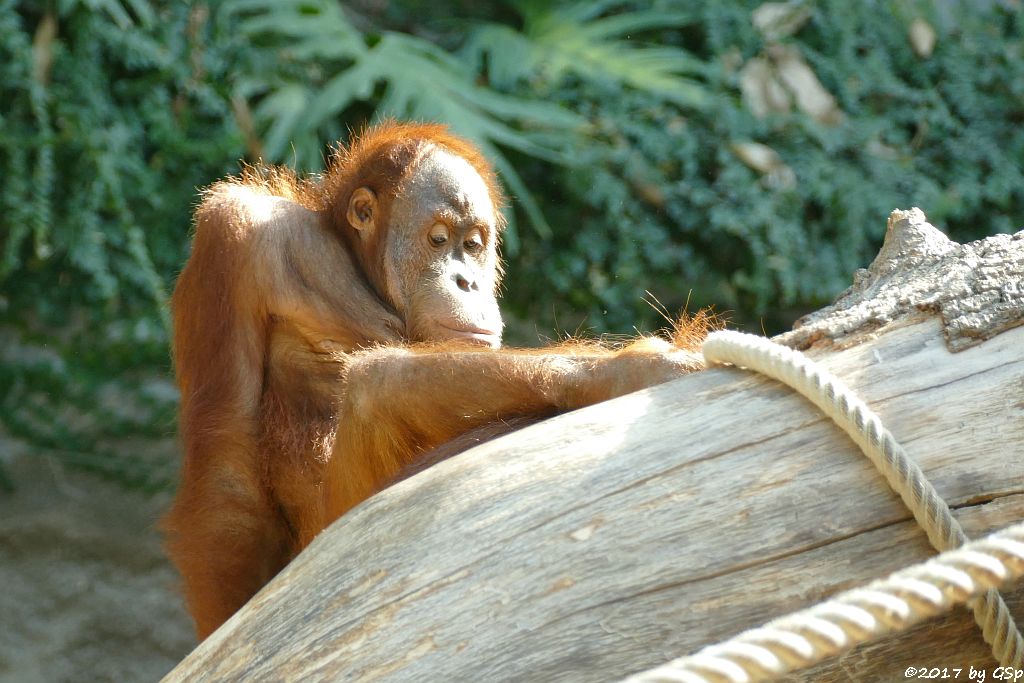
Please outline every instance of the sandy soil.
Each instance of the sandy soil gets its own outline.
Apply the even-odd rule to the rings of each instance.
[[[169,493],[153,496],[124,491],[120,486],[81,472],[68,472],[47,458],[30,454],[11,457],[11,442],[0,442],[4,451],[5,471],[14,484],[13,492],[0,490],[0,683],[125,682],[158,680],[195,645],[191,625],[176,589],[177,576],[162,553],[155,524],[169,500]]]

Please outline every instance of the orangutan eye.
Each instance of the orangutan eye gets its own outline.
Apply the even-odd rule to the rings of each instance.
[[[463,244],[464,249],[472,254],[478,253],[483,247],[483,243],[481,235],[478,232],[474,232],[466,238]]]
[[[436,223],[431,229],[429,233],[429,241],[435,246],[443,246],[449,239],[447,226],[441,223]]]

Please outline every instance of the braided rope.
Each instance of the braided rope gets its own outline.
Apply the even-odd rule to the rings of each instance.
[[[996,556],[976,556],[965,550],[947,554],[953,558],[949,566],[939,561],[948,555],[893,575],[889,580],[843,594],[820,605],[773,622],[723,643],[629,679],[633,683],[657,681],[754,681],[801,668],[896,628],[904,628],[951,605],[970,598],[975,618],[996,659],[1005,666],[1019,666],[1024,659],[1024,642],[1004,601],[993,587],[1007,576],[999,560],[978,572],[993,571],[990,581],[966,570],[977,562],[984,566]],[[757,336],[731,331],[719,331],[707,336],[702,349],[707,365],[729,363],[756,371],[784,383],[806,397],[843,429],[860,447],[906,504],[934,547],[942,552],[966,544],[967,537],[945,502],[877,416],[837,378],[799,352]],[[1007,543],[1019,543],[1007,552],[1018,557],[1014,577],[1022,572],[1019,555],[1024,549],[1024,525],[1016,525],[1005,532],[1014,534]],[[964,600],[943,602],[954,585]],[[980,543],[1004,543],[995,536]],[[941,605],[930,612],[927,605]]]
[[[918,622],[938,614],[1009,581],[1024,576],[1024,523],[1018,523],[999,532],[893,574],[886,578],[838,595],[827,601],[745,632],[723,643],[707,647],[692,656],[684,657],[628,678],[622,683],[752,683],[765,680],[809,666],[883,634],[906,629]]]

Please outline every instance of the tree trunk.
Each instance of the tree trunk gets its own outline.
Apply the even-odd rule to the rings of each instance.
[[[768,379],[734,368],[718,368],[546,421],[458,456],[377,495],[335,523],[239,613],[176,668],[165,681],[241,680],[473,681],[611,681],[669,660],[934,555],[923,533],[877,471],[839,429],[796,393]],[[804,350],[845,381],[874,409],[938,489],[972,538],[1024,518],[1024,231],[962,246],[951,242],[914,211],[894,212],[880,256],[833,305],[805,319],[777,340]],[[792,680],[903,680],[908,667],[968,670],[997,667],[968,610],[957,611],[803,673]],[[1018,621],[1024,621],[1024,586],[1005,596]]]

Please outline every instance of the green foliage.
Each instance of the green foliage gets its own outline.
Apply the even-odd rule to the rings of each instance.
[[[6,103],[0,125],[0,169],[6,181],[0,191],[0,214],[3,225],[0,277],[10,307],[29,306],[39,288],[65,285],[64,303],[120,307],[164,302],[168,277],[180,265],[194,188],[212,175],[230,170],[241,145],[224,97],[213,86],[220,74],[206,71],[220,57],[214,49],[207,55],[199,17],[182,4],[157,12],[145,2],[61,3],[59,11],[20,10],[12,0],[4,0],[0,7],[0,99]]]
[[[634,33],[693,24],[696,18],[693,13],[674,10],[643,9],[605,16],[605,12],[623,4],[620,0],[561,4],[532,1],[518,3],[524,19],[522,31],[503,24],[485,23],[474,29],[463,52],[480,71],[486,70],[491,84],[500,90],[524,85],[538,94],[558,86],[571,76],[595,84],[621,84],[651,93],[685,108],[705,106],[708,102],[707,91],[699,84],[686,77],[704,72],[706,65],[678,47],[637,46],[624,40]]]
[[[595,132],[574,152],[575,165],[564,172],[562,200],[548,209],[555,232],[552,244],[531,244],[512,267],[508,302],[527,319],[623,331],[633,324],[661,325],[660,313],[642,303],[647,288],[672,311],[689,302],[733,310],[741,323],[763,319],[770,330],[787,326],[795,315],[827,303],[849,283],[852,271],[867,264],[878,248],[890,209],[916,205],[961,241],[1019,228],[1024,207],[1024,97],[1022,14],[991,6],[951,5],[944,18],[929,11],[930,3],[847,3],[837,0],[815,4],[809,23],[782,42],[799,50],[844,114],[839,122],[823,123],[796,109],[757,118],[740,97],[741,65],[775,48],[752,26],[750,13],[759,3],[688,3],[691,24],[674,37],[708,65],[702,70],[707,104],[687,109],[657,90],[630,89],[622,80],[563,78],[554,98],[589,118]],[[793,177],[787,183],[747,166],[734,149],[736,142],[755,141],[772,147]],[[917,17],[933,22],[939,36],[930,58],[916,56],[907,37],[910,24]],[[535,87],[528,79],[517,78],[518,88]]]
[[[172,440],[178,396],[165,372],[157,373],[145,368],[156,365],[147,348],[162,347],[167,340],[159,321],[151,318],[108,324],[100,341],[85,329],[86,317],[81,317],[65,330],[66,342],[49,335],[33,334],[12,326],[0,327],[0,385],[6,389],[0,397],[1,433],[8,445],[16,440],[30,445],[33,454],[49,455],[65,463],[95,472],[134,488],[152,492],[172,485],[177,469]],[[0,460],[0,476],[5,461]]]
[[[264,94],[258,119],[270,127],[267,154],[280,159],[287,139],[300,166],[315,167],[322,140],[338,136],[337,120],[367,116],[357,103],[369,103],[380,114],[444,120],[487,147],[542,240],[528,239],[513,255],[506,306],[522,318],[602,331],[660,324],[660,313],[642,302],[648,289],[672,311],[689,302],[736,310],[739,320],[767,319],[777,329],[799,312],[825,304],[874,253],[890,209],[917,203],[961,238],[978,237],[990,229],[1010,229],[1009,213],[1021,206],[1019,112],[1020,16],[995,6],[949,5],[942,22],[930,2],[806,3],[811,20],[769,40],[751,19],[760,2],[550,2],[510,1],[522,22],[448,22],[449,35],[467,36],[448,43],[461,62],[425,39],[376,29],[360,33],[333,2],[251,0],[234,5],[250,38],[263,38],[289,76]],[[837,121],[818,120],[795,107],[758,119],[739,95],[742,66],[775,50],[775,42],[794,48],[837,102]],[[787,182],[748,165],[735,148],[751,140],[770,146],[779,156]],[[940,35],[931,58],[915,56],[907,35],[914,19],[930,20]],[[552,108],[574,113],[572,120],[553,117]],[[471,93],[490,92],[486,107]],[[991,212],[982,230],[969,226]],[[545,112],[535,114],[530,105],[542,102]],[[522,176],[546,180],[523,183]]]
[[[142,0],[45,4],[0,0],[0,178],[0,320],[7,342],[0,358],[0,430],[68,460],[108,471],[120,472],[136,483],[150,483],[140,453],[111,457],[104,446],[130,432],[139,436],[156,429],[165,437],[174,430],[167,418],[174,402],[135,420],[117,419],[96,402],[96,395],[112,395],[111,385],[123,386],[128,404],[140,401],[129,389],[140,385],[139,368],[151,368],[148,374],[167,375],[166,291],[185,257],[195,188],[235,168],[243,147],[222,84],[235,47],[208,22],[202,8],[169,2],[162,8]],[[29,361],[41,352],[53,361],[40,364]],[[166,464],[160,481],[170,481]]]
[[[900,0],[793,2],[785,22],[767,29],[754,21],[759,0],[637,0],[377,2],[373,0],[224,0],[205,3],[158,3],[147,0],[0,0],[0,338],[0,438],[9,437],[143,487],[164,486],[173,470],[148,447],[173,433],[174,392],[167,389],[166,293],[186,256],[189,218],[198,188],[232,171],[243,154],[314,171],[322,169],[325,147],[376,116],[438,120],[479,143],[497,166],[531,232],[509,231],[506,312],[543,332],[582,329],[623,333],[663,324],[650,299],[673,312],[684,305],[715,304],[751,327],[775,330],[833,298],[877,251],[890,209],[917,205],[959,241],[1020,228],[1024,203],[1024,13],[1003,2]],[[908,34],[913,26],[935,30],[935,49],[916,52]],[[749,84],[772,85],[784,101],[758,101]],[[830,111],[815,110],[807,98],[815,82]],[[778,76],[785,68],[803,70],[803,86]],[[512,342],[533,341],[521,331]]]
[[[530,190],[502,151],[501,146],[557,161],[563,158],[558,146],[550,143],[582,126],[582,121],[567,110],[541,101],[499,94],[475,83],[474,74],[459,60],[427,40],[411,35],[387,32],[365,36],[354,30],[334,0],[230,0],[225,9],[244,16],[240,29],[255,41],[265,40],[281,64],[266,85],[267,72],[260,72],[260,82],[247,80],[244,96],[261,98],[254,111],[258,124],[269,126],[262,153],[270,160],[281,161],[287,156],[302,170],[315,170],[321,168],[324,139],[344,139],[341,114],[358,102],[375,102],[378,117],[448,122],[455,131],[476,142],[493,162],[542,237],[551,231]],[[513,226],[506,240],[513,250],[518,241]],[[548,133],[543,142],[529,131],[537,127]]]

